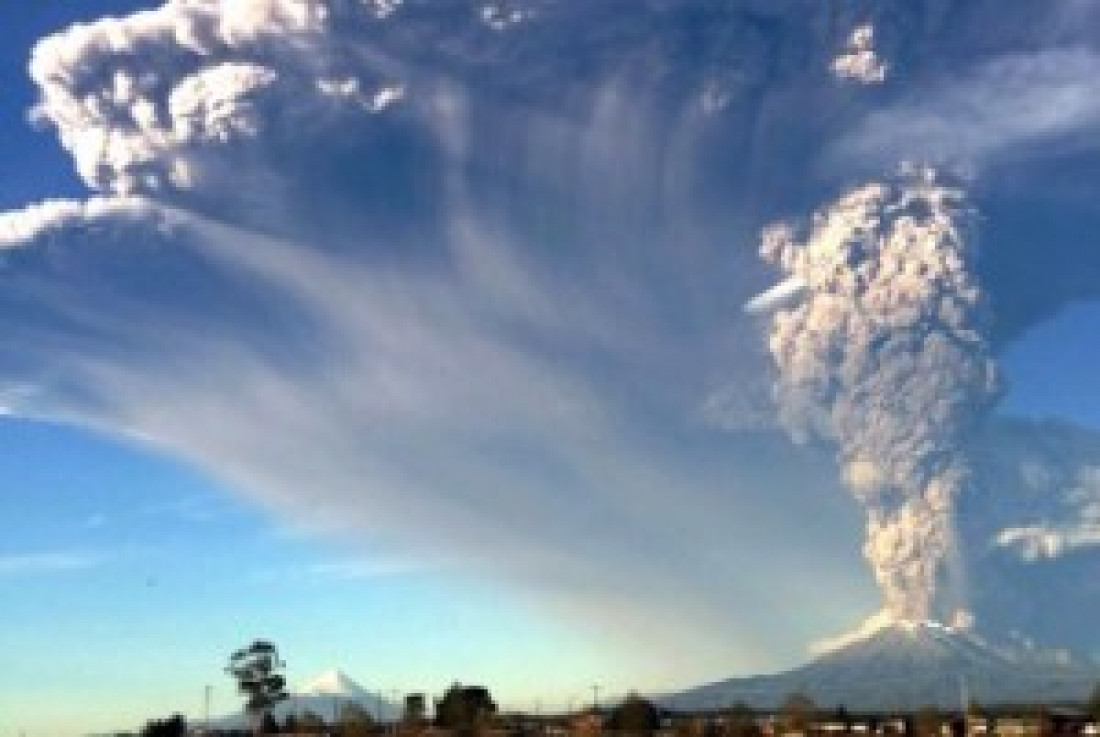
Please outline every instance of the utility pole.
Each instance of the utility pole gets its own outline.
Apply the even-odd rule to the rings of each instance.
[[[204,732],[210,732],[210,707],[212,695],[212,686],[208,684],[204,686]]]
[[[593,692],[593,707],[594,713],[599,713],[599,692],[600,688],[599,684],[593,684],[591,688]]]

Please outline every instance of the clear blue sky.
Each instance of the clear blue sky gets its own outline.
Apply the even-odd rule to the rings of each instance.
[[[929,33],[928,47],[906,46],[904,2],[875,11],[890,77],[866,89],[828,66],[860,16],[838,11],[827,39],[686,9],[670,21],[652,8],[626,18],[617,0],[588,9],[518,15],[512,27],[474,8],[372,12],[333,26],[303,11],[327,2],[210,3],[210,16],[176,10],[119,21],[113,51],[101,31],[72,32],[43,55],[57,87],[36,130],[27,117],[40,94],[26,74],[32,44],[73,24],[160,6],[154,2],[47,0],[0,5],[0,162],[0,242],[6,247],[0,288],[0,520],[0,737],[131,728],[178,710],[197,717],[208,683],[219,713],[238,706],[222,668],[230,651],[260,636],[280,645],[293,683],[338,666],[371,689],[438,692],[455,679],[486,683],[506,706],[567,705],[591,692],[665,691],[799,662],[812,642],[847,631],[879,607],[879,595],[861,557],[863,514],[843,489],[830,446],[792,443],[775,418],[764,323],[740,307],[775,279],[756,255],[759,228],[777,217],[805,216],[855,183],[888,174],[905,155],[921,154],[961,176],[988,225],[979,275],[992,297],[992,345],[1007,381],[997,416],[1064,419],[1084,436],[1100,427],[1100,313],[1088,202],[1099,181],[1084,165],[1097,155],[1079,140],[1100,128],[1100,111],[1089,103],[1097,60],[1084,29],[1100,28],[1094,15],[1068,2],[1047,28],[1021,10],[987,33],[981,10]],[[1089,517],[1058,528],[1094,556]],[[1066,456],[1065,479],[1100,461]],[[1013,226],[1025,202],[1039,235]],[[987,515],[1003,527],[1032,523],[1006,514]],[[1040,117],[1047,93],[1067,109]],[[987,119],[957,101],[981,97]],[[70,203],[35,212],[26,206],[57,198]]]
[[[203,685],[213,684],[215,714],[236,709],[237,699],[223,669],[228,653],[257,635],[270,637],[282,647],[295,683],[330,667],[342,667],[371,688],[439,691],[458,675],[451,664],[464,664],[463,675],[472,679],[507,674],[513,700],[532,692],[565,695],[583,687],[576,674],[603,672],[597,644],[534,616],[496,590],[437,572],[370,560],[357,546],[318,542],[177,463],[82,432],[12,419],[3,423],[3,517],[9,524],[0,576],[5,602],[0,647],[5,654],[4,704],[5,728],[61,734],[77,729],[138,724],[149,716],[180,710],[198,717]],[[540,663],[537,674],[526,669],[528,659]],[[512,657],[521,646],[525,657]]]

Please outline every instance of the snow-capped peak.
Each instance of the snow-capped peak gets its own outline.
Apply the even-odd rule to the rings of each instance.
[[[301,695],[323,695],[352,697],[359,696],[366,693],[361,686],[340,670],[333,668],[325,671],[306,683],[298,690]]]

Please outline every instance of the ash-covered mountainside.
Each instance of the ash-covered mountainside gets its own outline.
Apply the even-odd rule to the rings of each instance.
[[[1100,676],[1100,669],[1045,651],[997,648],[970,634],[931,623],[892,624],[837,649],[825,653],[803,666],[778,674],[729,679],[691,689],[667,699],[666,703],[679,709],[715,709],[741,703],[758,708],[778,708],[790,694],[801,693],[825,709],[842,705],[850,709],[878,711],[910,710],[929,705],[956,709],[964,699],[974,699],[983,704],[1075,701],[1084,698]]]

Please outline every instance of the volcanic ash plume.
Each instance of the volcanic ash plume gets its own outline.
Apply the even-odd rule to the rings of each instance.
[[[761,255],[786,273],[787,294],[797,293],[798,301],[781,303],[771,316],[769,349],[778,367],[776,394],[783,424],[798,441],[820,437],[835,442],[845,482],[867,510],[867,535],[864,553],[884,594],[886,615],[892,620],[961,622],[968,619],[956,557],[953,509],[968,482],[965,437],[997,396],[997,375],[987,339],[988,310],[973,271],[977,252],[967,230],[971,215],[962,192],[939,183],[931,170],[909,172],[896,184],[872,184],[857,188],[815,214],[805,239],[783,223],[765,229]]]

